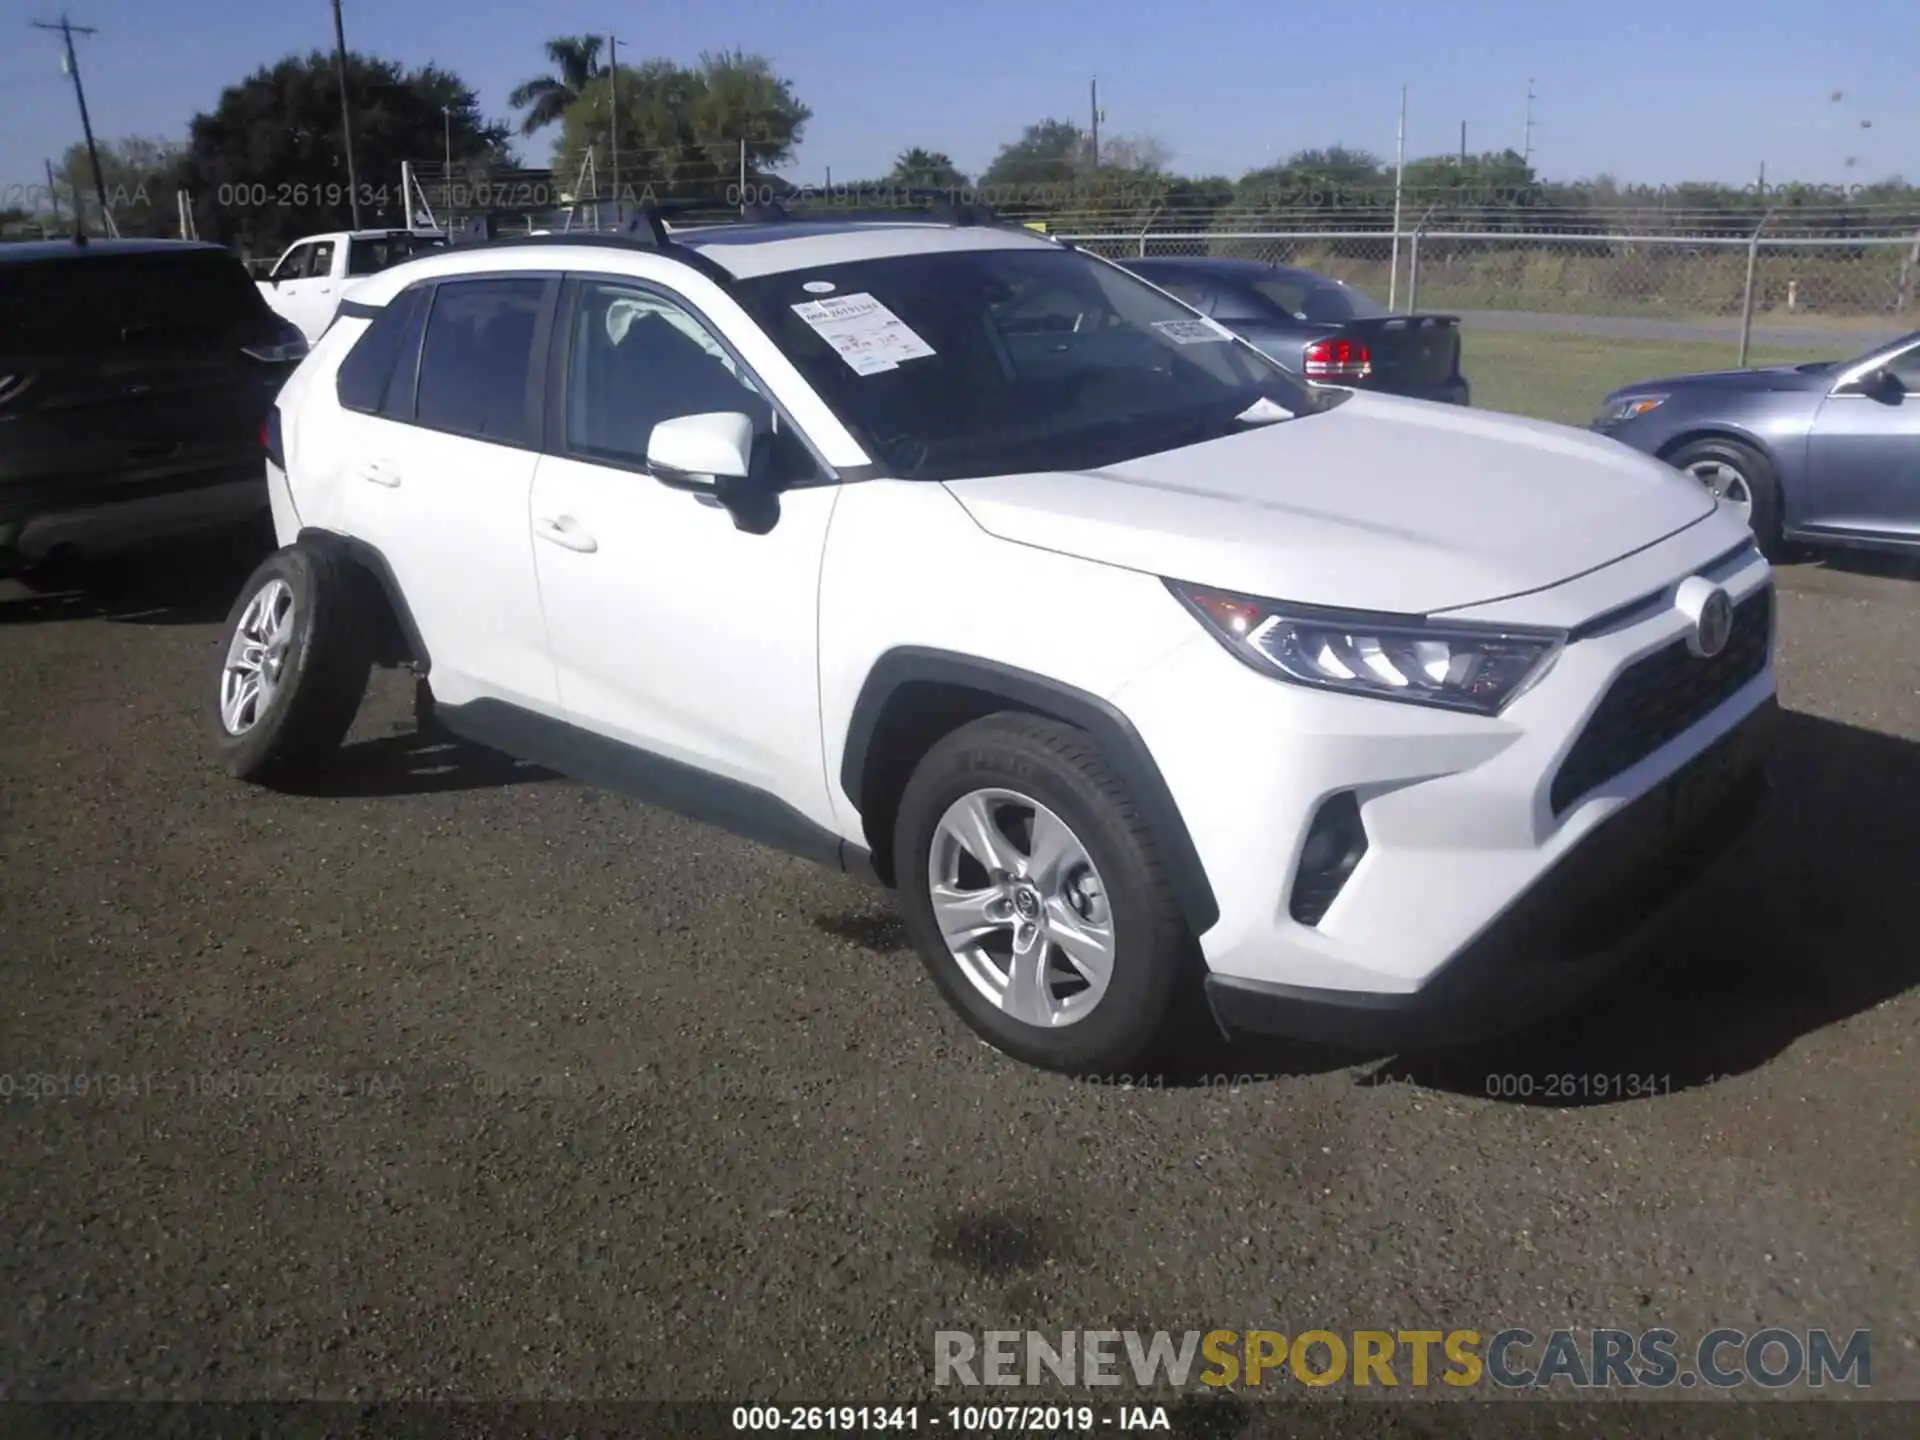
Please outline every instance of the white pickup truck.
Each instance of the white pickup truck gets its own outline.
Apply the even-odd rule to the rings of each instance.
[[[415,255],[446,246],[446,237],[438,231],[394,229],[339,232],[309,236],[297,241],[280,257],[267,279],[256,283],[270,307],[301,330],[309,344],[315,344],[331,323],[344,293],[355,283]]]

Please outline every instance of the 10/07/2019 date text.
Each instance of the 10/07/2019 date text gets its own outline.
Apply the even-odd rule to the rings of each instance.
[[[738,1406],[731,1411],[734,1431],[813,1431],[817,1432],[946,1430],[958,1433],[983,1432],[997,1434],[1028,1431],[1045,1434],[1105,1429],[1170,1431],[1171,1427],[1164,1407],[1125,1406],[1109,1414],[1089,1406],[1029,1405],[964,1405],[939,1409],[910,1406]]]

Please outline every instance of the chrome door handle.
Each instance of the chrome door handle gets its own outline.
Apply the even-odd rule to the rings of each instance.
[[[400,476],[387,466],[378,462],[372,462],[363,467],[360,472],[360,478],[368,482],[388,488],[398,488],[402,482]]]
[[[538,538],[579,553],[594,553],[597,549],[597,542],[590,535],[579,529],[571,516],[563,516],[555,518],[542,517],[535,520],[535,533]]]

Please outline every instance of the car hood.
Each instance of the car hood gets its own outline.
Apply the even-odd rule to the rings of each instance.
[[[983,529],[999,538],[1174,579],[1303,603],[1419,614],[1490,602],[1554,585],[1651,545],[1713,513],[1714,503],[1703,487],[1618,442],[1565,427],[1449,406],[1356,393],[1324,413],[1253,428],[1241,434],[1092,471],[1052,472],[948,481],[948,488]]]
[[[1682,391],[1715,391],[1748,393],[1781,392],[1824,393],[1832,384],[1841,362],[1818,362],[1804,367],[1786,366],[1681,375],[1634,383],[1611,392],[1607,399],[1611,401],[1627,396]]]

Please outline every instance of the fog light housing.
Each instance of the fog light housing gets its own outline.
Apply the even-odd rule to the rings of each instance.
[[[1295,921],[1306,926],[1317,926],[1369,848],[1356,794],[1349,791],[1336,794],[1322,803],[1310,824],[1296,869],[1288,910]]]

